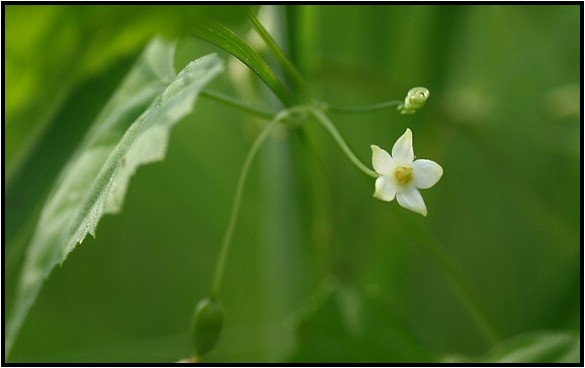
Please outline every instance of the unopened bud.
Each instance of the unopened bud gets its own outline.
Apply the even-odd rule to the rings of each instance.
[[[416,110],[422,108],[425,104],[430,95],[430,91],[424,87],[415,87],[409,90],[403,104],[399,105],[397,109],[402,114],[415,114]]]
[[[218,339],[222,328],[223,320],[223,308],[220,302],[216,299],[212,297],[201,300],[197,305],[194,312],[192,327],[192,337],[196,355],[200,356],[212,350]]]

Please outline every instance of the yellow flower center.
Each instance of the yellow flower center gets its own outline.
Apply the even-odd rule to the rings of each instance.
[[[412,171],[412,167],[408,166],[399,166],[395,168],[394,174],[396,179],[398,183],[402,185],[406,185],[410,183],[411,182],[413,178]]]

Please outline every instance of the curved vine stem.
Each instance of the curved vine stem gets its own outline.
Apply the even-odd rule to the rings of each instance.
[[[284,118],[288,115],[289,111],[284,110],[273,118],[263,129],[253,143],[247,155],[241,172],[238,179],[235,196],[230,215],[228,224],[221,248],[215,275],[212,286],[211,297],[219,297],[219,293],[221,288],[221,284],[230,247],[241,204],[242,195],[249,170],[258,151],[262,144],[269,135],[273,128]]]
[[[380,110],[392,106],[397,106],[402,104],[404,102],[397,100],[388,101],[376,104],[366,106],[348,107],[341,107],[325,105],[325,109],[330,112],[340,114],[356,114],[370,112]]]
[[[351,162],[359,169],[367,175],[376,178],[379,176],[377,173],[370,169],[361,162],[355,155],[351,150],[347,144],[343,139],[341,135],[335,126],[323,112],[317,108],[309,107],[308,110],[309,114],[323,126],[330,134]]]

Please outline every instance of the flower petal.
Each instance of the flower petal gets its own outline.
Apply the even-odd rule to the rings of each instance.
[[[412,166],[413,167],[414,185],[418,188],[422,189],[426,189],[431,187],[435,185],[443,175],[443,170],[441,166],[435,162],[431,160],[423,159],[415,160]]]
[[[411,163],[414,159],[414,154],[412,140],[412,134],[411,130],[407,128],[406,132],[397,140],[392,149],[392,158],[397,161],[404,163]]]
[[[374,197],[384,201],[390,201],[394,200],[396,193],[396,188],[394,182],[383,176],[381,176],[376,179],[375,184],[375,188]]]
[[[394,167],[394,161],[388,152],[375,145],[371,145],[372,153],[372,164],[375,171],[380,174],[385,175],[389,175]]]
[[[401,206],[410,210],[418,213],[424,216],[428,215],[427,214],[427,209],[423,199],[418,190],[414,186],[410,186],[407,190],[400,192],[396,194],[396,198],[398,202]]]

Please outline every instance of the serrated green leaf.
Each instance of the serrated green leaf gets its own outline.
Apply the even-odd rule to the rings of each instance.
[[[103,215],[116,213],[120,210],[130,178],[139,165],[162,160],[165,154],[170,128],[191,111],[200,91],[223,70],[223,64],[217,55],[211,54],[191,62],[176,76],[173,66],[175,44],[156,39],[149,44],[137,63],[97,118],[81,146],[64,169],[42,211],[21,272],[13,313],[8,321],[5,346],[9,353],[19,330],[45,279],[57,264],[64,261],[70,251],[85,238],[88,233],[94,235],[97,224]]]
[[[198,37],[219,47],[225,50],[237,58],[250,68],[253,72],[259,76],[281,101],[284,105],[289,106],[293,103],[293,99],[289,92],[287,91],[271,69],[253,48],[242,38],[221,24],[216,22],[210,22],[196,28],[194,34]]]

